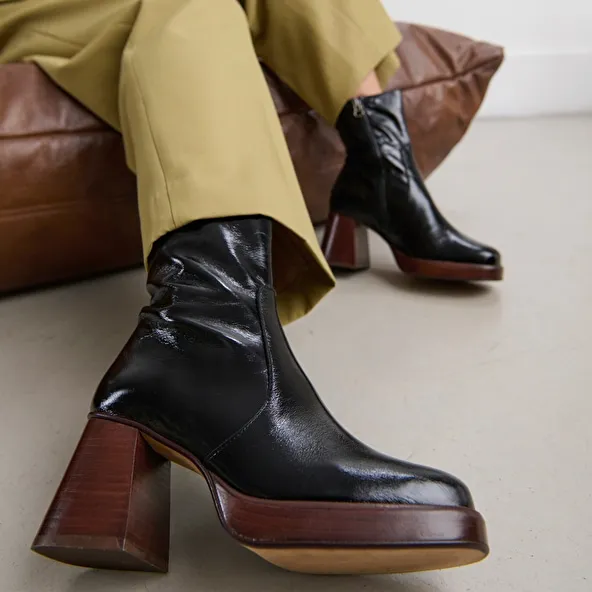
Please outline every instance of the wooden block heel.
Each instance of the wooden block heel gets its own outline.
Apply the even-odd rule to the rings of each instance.
[[[165,572],[168,568],[170,509],[170,462],[155,453],[134,427],[100,419],[90,419],[32,546],[32,550],[55,560],[83,567]]]
[[[328,220],[322,245],[322,250],[329,264],[333,269],[353,271],[361,271],[369,268],[370,264],[368,233],[367,228],[351,218],[332,212]]]

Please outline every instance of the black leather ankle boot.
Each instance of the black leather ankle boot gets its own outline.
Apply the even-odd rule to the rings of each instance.
[[[372,450],[347,433],[326,410],[292,353],[278,319],[271,275],[272,222],[261,217],[195,223],[166,236],[155,246],[149,264],[148,284],[152,302],[141,312],[138,327],[99,386],[90,415],[92,426],[78,448],[75,475],[101,473],[95,483],[112,483],[113,467],[124,462],[116,454],[138,457],[137,438],[117,432],[122,442],[130,440],[128,453],[113,435],[103,436],[105,424],[140,434],[158,454],[196,471],[206,479],[222,524],[236,540],[274,564],[296,571],[327,573],[378,573],[432,569],[467,564],[483,559],[488,552],[484,521],[473,508],[470,493],[459,480],[443,472],[395,460]],[[57,531],[56,522],[66,520],[58,491],[55,515],[50,513],[51,532]],[[93,469],[87,467],[102,445],[102,437],[111,455]],[[110,502],[108,497],[94,504],[93,516],[100,516]],[[53,558],[81,563],[80,555],[56,554],[54,546]],[[70,507],[74,487],[67,485]],[[146,473],[144,461],[135,463]]]
[[[402,271],[421,277],[454,280],[501,280],[503,273],[499,253],[494,249],[483,245],[463,235],[450,225],[437,208],[423,182],[413,157],[411,144],[403,110],[402,92],[395,90],[376,96],[352,100],[346,104],[335,124],[347,149],[346,163],[333,189],[331,204],[332,214],[329,221],[323,245],[324,254],[333,268],[361,269],[369,266],[366,227],[375,231],[388,242]]]

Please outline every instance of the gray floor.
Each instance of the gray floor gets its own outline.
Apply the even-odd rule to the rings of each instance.
[[[80,433],[93,388],[127,336],[144,295],[140,271],[0,301],[0,467],[0,590],[9,592],[174,591],[223,591],[458,592],[462,591],[583,592],[592,588],[592,379],[590,342],[592,287],[592,117],[525,121],[479,122],[430,184],[443,208],[458,226],[499,246],[505,255],[507,281],[491,287],[433,286],[410,282],[395,270],[389,252],[378,239],[373,242],[373,269],[365,274],[340,280],[338,288],[311,316],[289,328],[290,341],[327,404],[348,428],[372,445],[401,458],[431,464],[458,474],[469,484],[489,524],[492,554],[483,564],[451,571],[396,577],[314,577],[281,572],[235,544],[221,531],[201,481],[187,471],[175,470],[171,570],[167,576],[87,571],[53,563],[27,550]]]

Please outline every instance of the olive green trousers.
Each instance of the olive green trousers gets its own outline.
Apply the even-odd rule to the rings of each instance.
[[[278,118],[258,61],[263,61],[316,111],[333,124],[344,104],[352,97],[364,78],[374,69],[383,83],[394,73],[398,65],[394,50],[401,39],[379,0],[143,0],[0,0],[0,62],[35,61],[58,85],[123,134],[128,164],[138,178],[138,198],[145,255],[160,236],[195,220],[258,214],[274,219],[273,268],[280,317],[285,324],[307,313],[335,283],[322,255],[301,194]]]

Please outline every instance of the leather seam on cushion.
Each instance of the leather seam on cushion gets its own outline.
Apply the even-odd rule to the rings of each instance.
[[[406,85],[400,85],[389,86],[389,88],[404,91],[410,91],[448,82],[454,83],[465,76],[476,73],[476,71],[483,69],[487,67],[498,68],[503,60],[503,56],[498,57],[491,57],[475,64],[469,68],[457,73],[447,76],[435,78],[419,83],[410,83]],[[301,98],[303,105],[287,106],[283,106],[278,111],[278,115],[280,119],[294,115],[308,114],[310,115],[318,113],[306,104]],[[276,74],[279,82],[287,86],[292,92],[291,87]]]
[[[265,410],[269,404],[273,378],[273,374],[270,368],[269,343],[266,335],[261,306],[261,292],[267,288],[261,285],[257,292],[256,298],[260,329],[263,337],[263,345],[265,356],[267,372],[267,390],[266,399],[264,403],[251,419],[219,445],[205,458],[206,462],[211,460],[236,440],[242,436],[248,429],[261,415]]]
[[[112,135],[117,134],[117,132],[111,128],[99,127],[94,128],[66,129],[60,129],[38,132],[33,132],[21,134],[9,135],[3,135],[0,131],[0,141],[25,140],[44,139],[53,136],[58,137],[62,137],[70,135],[74,136],[85,135],[103,134]]]
[[[15,217],[53,213],[63,210],[69,210],[75,207],[79,204],[89,204],[81,200],[71,200],[69,201],[49,205],[41,204],[18,208],[0,208],[0,222],[8,220]],[[128,195],[116,198],[109,197],[105,199],[109,204],[113,205],[121,203],[128,203],[132,200]]]
[[[417,84],[412,84],[408,86],[393,86],[388,88],[399,90],[403,92],[418,89],[422,89],[434,85],[449,82],[456,82],[460,79],[466,76],[474,73],[478,70],[480,70],[487,66],[497,67],[500,60],[496,58],[489,58],[467,69],[453,75],[436,78]]]

